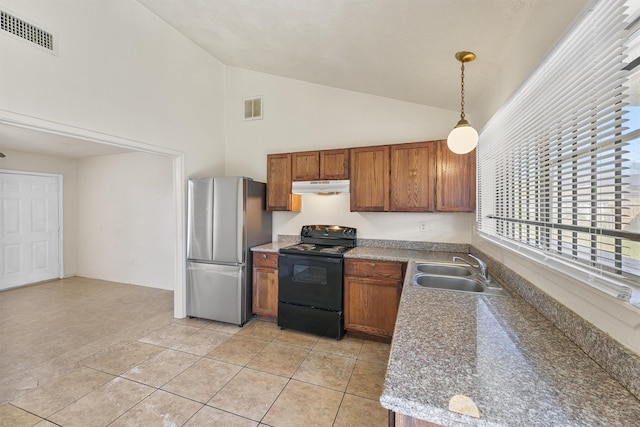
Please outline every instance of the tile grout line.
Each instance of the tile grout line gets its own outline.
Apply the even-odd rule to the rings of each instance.
[[[345,401],[346,394],[373,401],[375,399],[346,392],[353,377],[356,367],[360,361],[375,364],[382,364],[377,361],[360,359],[363,353],[365,343],[361,341],[356,355],[346,355],[336,351],[316,349],[321,341],[317,339],[310,345],[298,345],[290,342],[277,340],[284,330],[267,336],[259,334],[241,333],[244,329],[240,329],[234,333],[230,333],[222,329],[218,329],[207,324],[191,325],[180,322],[170,322],[165,325],[153,330],[147,330],[147,335],[115,345],[86,357],[87,362],[78,361],[76,368],[84,368],[109,375],[113,377],[110,381],[119,378],[146,386],[152,389],[150,393],[134,404],[126,411],[108,423],[112,423],[124,416],[135,407],[160,390],[171,395],[182,398],[201,405],[185,422],[190,420],[206,406],[249,420],[247,417],[209,404],[229,383],[245,370],[249,370],[273,375],[286,378],[286,382],[262,417],[258,422],[262,423],[267,415],[300,370],[301,366],[314,354],[322,354],[353,361],[344,389],[340,390],[298,379],[294,381],[341,393],[340,402],[334,415],[332,424],[335,424]],[[211,360],[239,367],[238,371],[219,387],[217,391],[204,403],[162,388],[204,359]],[[136,367],[145,363],[165,350],[169,350],[197,357],[194,361],[157,387],[145,383],[141,381],[128,378],[122,376]],[[156,353],[147,357],[136,365],[117,375],[85,364],[96,360],[98,354],[102,356],[116,350],[120,345],[125,346],[137,343],[153,346],[161,349]],[[248,366],[262,354],[271,343],[279,346],[302,349],[306,352],[304,357],[291,374],[287,375],[276,374]],[[207,356],[212,352],[233,337],[247,338],[263,341],[267,344],[244,364],[239,364]],[[205,330],[227,335],[225,339],[203,355],[175,348],[195,334]],[[187,326],[195,329],[193,332],[170,344],[172,347],[149,342],[141,341],[146,336],[159,332],[168,325]],[[103,383],[54,413],[61,411],[104,385]],[[51,421],[25,410],[40,419]],[[23,409],[12,405],[16,408]]]

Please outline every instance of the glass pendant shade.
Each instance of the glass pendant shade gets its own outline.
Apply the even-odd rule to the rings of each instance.
[[[471,152],[477,145],[479,137],[477,132],[469,123],[465,118],[464,107],[464,78],[465,62],[469,62],[475,60],[476,56],[473,52],[461,51],[455,54],[456,59],[461,62],[461,108],[460,119],[454,128],[449,134],[447,138],[447,144],[450,151],[457,154],[465,154]]]
[[[473,150],[477,145],[479,137],[477,131],[466,122],[466,120],[460,120],[454,128],[449,134],[447,138],[447,147],[453,152],[457,154],[465,154]]]

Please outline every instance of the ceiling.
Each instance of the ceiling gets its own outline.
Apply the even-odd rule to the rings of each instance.
[[[133,151],[127,149],[100,143],[90,142],[82,139],[14,126],[0,123],[0,152],[9,150],[75,159],[97,156],[119,154]]]
[[[453,58],[456,51],[469,50],[477,53],[477,60],[466,65],[465,80],[466,112],[471,115],[483,96],[496,90],[503,80],[514,80],[511,76],[504,78],[505,69],[526,78],[580,12],[588,0],[233,0],[136,0],[141,4],[226,65],[409,102],[458,111],[460,100],[460,63]],[[77,158],[122,152],[122,149],[44,133],[37,135],[32,131],[0,124],[0,150],[14,150]],[[515,64],[513,58],[523,59]]]
[[[477,53],[477,60],[466,67],[465,88],[468,111],[472,112],[475,102],[491,90],[502,68],[511,66],[505,63],[513,48],[526,50],[527,56],[536,56],[539,60],[530,65],[533,69],[586,4],[586,0],[234,0],[136,0],[226,65],[450,110],[459,111],[460,65],[453,56],[457,51],[468,50]],[[514,46],[518,41],[526,45]]]

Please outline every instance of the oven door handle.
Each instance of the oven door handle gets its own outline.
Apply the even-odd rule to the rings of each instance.
[[[342,257],[327,257],[315,255],[309,255],[295,254],[297,255],[279,253],[279,257],[281,260],[285,259],[309,261],[330,263],[335,264],[340,264],[344,261]]]

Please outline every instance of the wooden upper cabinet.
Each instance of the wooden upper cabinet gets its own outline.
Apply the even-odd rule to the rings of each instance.
[[[437,181],[436,186],[437,202],[436,200],[437,211],[446,212],[473,212],[476,208],[476,151],[475,149],[469,153],[461,155],[451,152],[447,146],[446,140],[437,141]]]
[[[320,179],[320,158],[319,151],[309,151],[307,152],[298,152],[292,153],[292,181],[307,181]]]
[[[387,211],[389,207],[389,146],[376,146],[372,147],[362,147],[350,149],[350,205],[351,211]]]
[[[336,149],[334,150],[328,150],[320,151],[320,180],[342,180],[349,179],[349,149]]]
[[[301,199],[300,195],[291,194],[292,178],[291,172],[292,168],[292,156],[289,152],[283,154],[275,154],[267,155],[267,210],[272,211],[300,211],[301,205]]]
[[[301,195],[291,193],[292,181],[298,181],[350,179],[350,211],[424,212],[428,211],[451,212],[474,212],[476,207],[476,151],[462,155],[455,154],[448,149],[445,140],[438,140],[381,146],[359,147],[348,149],[342,149],[273,154],[267,156],[267,209],[271,211],[301,211]]]
[[[390,210],[398,212],[405,211],[435,211],[436,155],[437,145],[436,141],[392,145],[390,149],[391,163]]]
[[[298,152],[292,153],[292,181],[337,180],[348,179],[349,175],[349,149],[337,149],[333,150]]]

